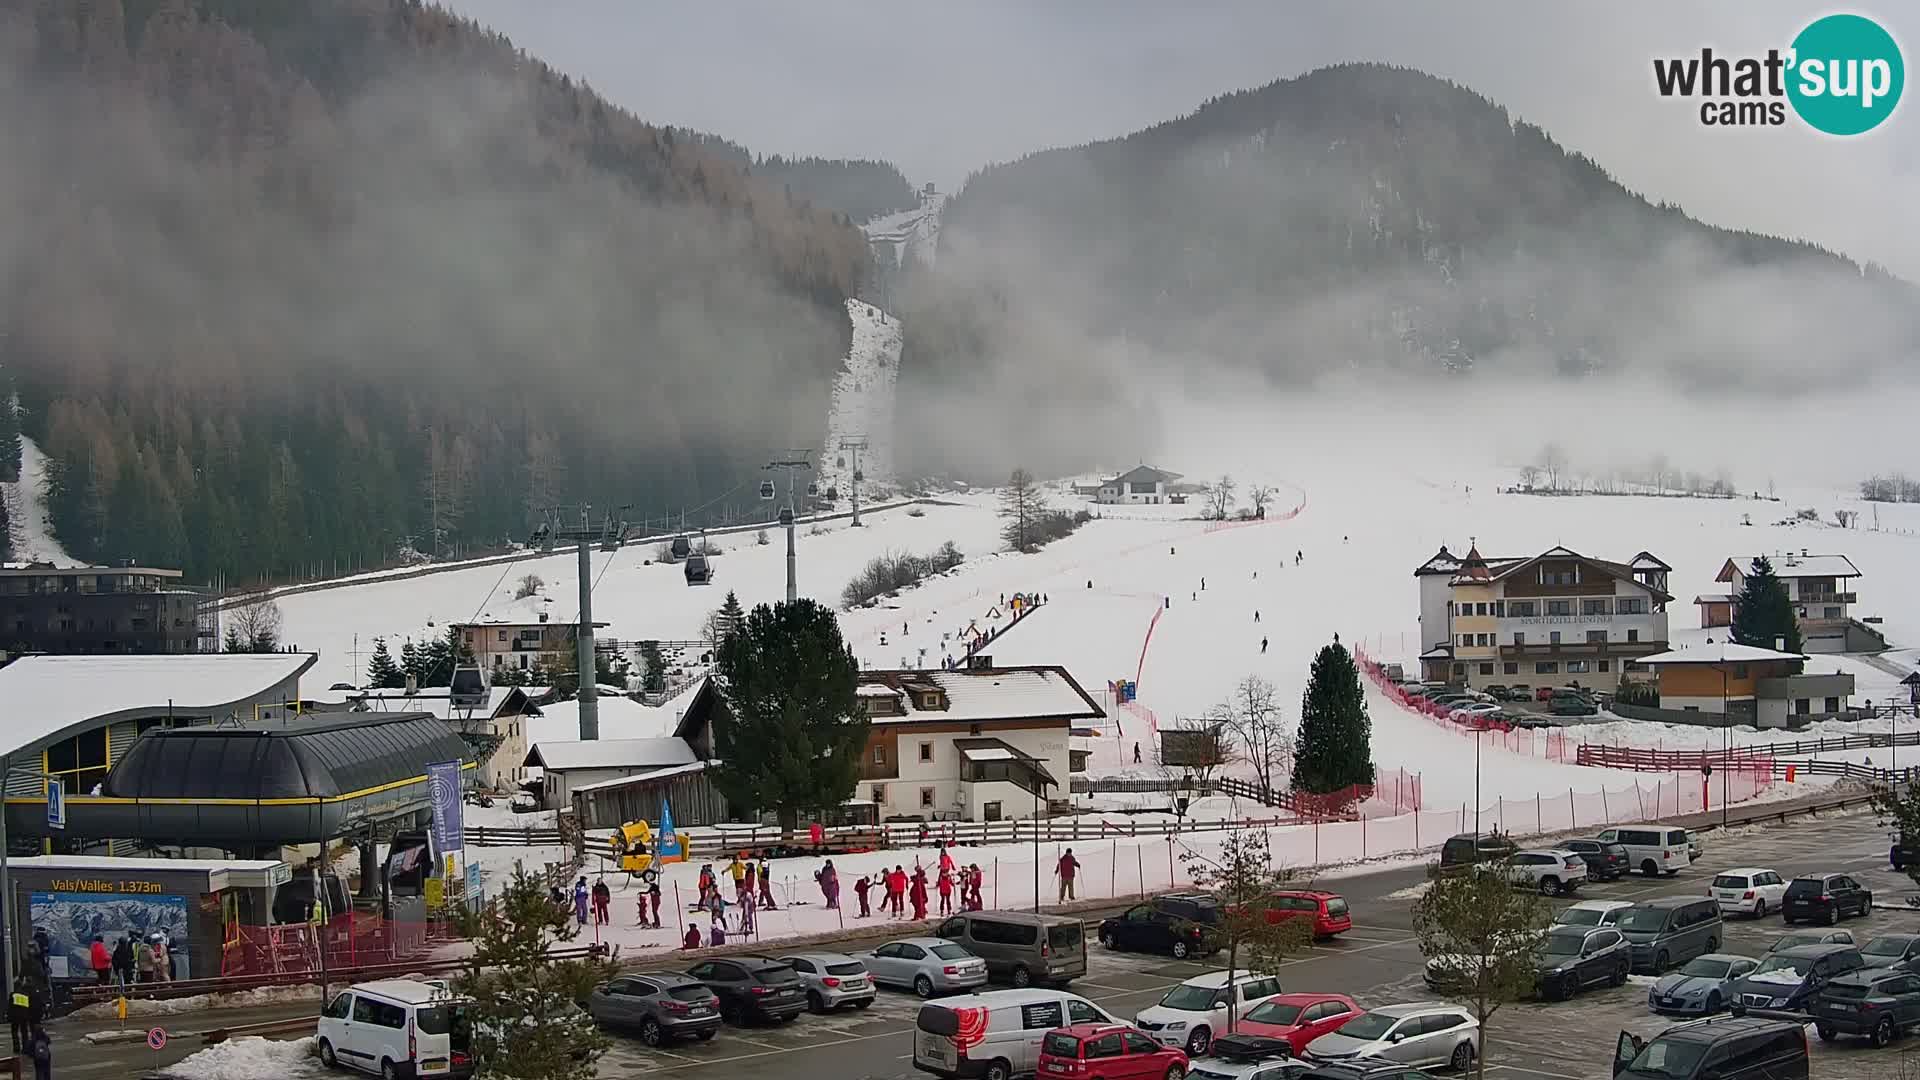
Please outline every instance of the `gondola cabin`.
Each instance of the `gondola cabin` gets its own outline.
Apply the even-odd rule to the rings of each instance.
[[[710,584],[712,576],[712,570],[708,557],[704,555],[696,554],[687,559],[684,565],[684,575],[688,586],[702,586]]]

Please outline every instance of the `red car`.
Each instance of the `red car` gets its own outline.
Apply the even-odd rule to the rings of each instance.
[[[1270,1038],[1287,1042],[1295,1055],[1303,1054],[1308,1043],[1320,1036],[1336,1030],[1364,1011],[1350,998],[1342,995],[1322,993],[1291,993],[1280,995],[1259,1003],[1237,1022],[1236,1028],[1238,1035]]]
[[[1080,1080],[1181,1080],[1186,1074],[1189,1058],[1179,1049],[1162,1046],[1131,1026],[1107,1024],[1081,1024],[1054,1029],[1043,1037],[1035,1080],[1051,1077],[1076,1078]]]
[[[1311,917],[1314,925],[1313,935],[1317,938],[1331,937],[1351,929],[1352,923],[1347,901],[1338,894],[1316,890],[1290,890],[1270,893],[1267,914],[1269,923],[1276,923],[1293,918]]]

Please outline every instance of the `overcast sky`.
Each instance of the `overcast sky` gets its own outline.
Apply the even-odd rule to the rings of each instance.
[[[1659,99],[1652,86],[1651,58],[1695,54],[1704,45],[1743,55],[1788,45],[1802,25],[1833,8],[1781,2],[1565,4],[1344,0],[815,0],[444,0],[647,120],[714,132],[760,153],[879,158],[894,162],[913,180],[955,189],[971,170],[1036,150],[1118,135],[1191,111],[1208,97],[1352,59],[1412,66],[1468,85],[1595,159],[1626,185],[1718,224],[1802,237],[1920,278],[1920,102],[1906,100],[1880,130],[1850,140],[1821,137],[1800,126],[1724,130],[1701,127],[1695,105]],[[1880,1],[1850,10],[1875,18],[1901,41],[1911,69],[1920,37],[1920,8]]]

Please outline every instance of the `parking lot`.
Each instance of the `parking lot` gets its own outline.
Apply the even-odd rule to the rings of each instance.
[[[784,1026],[724,1029],[713,1041],[651,1050],[622,1034],[599,1068],[602,1077],[635,1077],[660,1072],[717,1080],[749,1069],[758,1080],[823,1080],[827,1077],[892,1080],[915,1076],[911,1056],[913,1021],[921,1002],[909,995],[883,991],[872,1009],[829,1016],[805,1015]],[[1768,865],[1788,874],[1825,870],[1855,874],[1876,891],[1878,906],[1872,916],[1846,924],[1863,939],[1882,932],[1920,932],[1920,914],[1903,905],[1912,884],[1887,868],[1885,833],[1869,815],[1788,824],[1726,837],[1710,836],[1703,868],[1658,881],[1637,877],[1585,887],[1580,897],[1632,899],[1704,891],[1714,870],[1739,865]],[[1343,992],[1370,1006],[1430,999],[1421,979],[1423,959],[1410,932],[1410,911],[1422,874],[1409,869],[1331,882],[1353,902],[1355,930],[1290,961],[1281,972],[1287,989]],[[1673,1022],[1648,1015],[1644,1000],[1652,977],[1636,976],[1623,988],[1588,991],[1569,1003],[1509,1005],[1494,1018],[1488,1037],[1490,1075],[1548,1080],[1606,1080],[1617,1034],[1622,1028],[1646,1035]],[[1111,953],[1091,944],[1089,974],[1071,987],[1121,1019],[1129,1019],[1179,981],[1219,966],[1150,956]],[[1843,1080],[1880,1080],[1897,1074],[1919,1037],[1878,1052],[1861,1043],[1821,1044],[1808,1029],[1815,1075]],[[1785,929],[1776,915],[1762,922],[1728,921],[1721,951],[1758,955]]]

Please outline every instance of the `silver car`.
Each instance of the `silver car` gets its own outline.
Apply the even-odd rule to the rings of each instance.
[[[957,944],[935,937],[915,937],[887,943],[868,953],[856,954],[853,958],[865,964],[874,983],[911,989],[924,999],[939,993],[950,993],[974,989],[985,985],[988,976],[985,962]]]
[[[709,989],[695,979],[676,973],[650,973],[620,976],[594,989],[586,1000],[587,1011],[599,1025],[635,1030],[644,1044],[657,1047],[670,1040],[690,1038],[711,1039],[720,1027],[719,1001]]]
[[[809,1010],[816,1013],[828,1012],[846,1006],[865,1009],[872,1005],[876,997],[876,990],[865,965],[860,961],[844,954],[824,952],[809,952],[779,957],[780,961],[791,966],[806,988]]]
[[[1661,977],[1649,990],[1648,1005],[1651,1012],[1702,1016],[1718,1013],[1734,1000],[1733,984],[1755,970],[1758,961],[1733,954],[1713,953],[1697,957],[1677,970]]]
[[[1479,1027],[1473,1016],[1460,1006],[1436,1002],[1387,1006],[1366,1012],[1336,1030],[1312,1040],[1305,1049],[1308,1057],[1321,1061],[1391,1062],[1416,1067],[1446,1066],[1458,1071],[1468,1070],[1478,1053]]]

